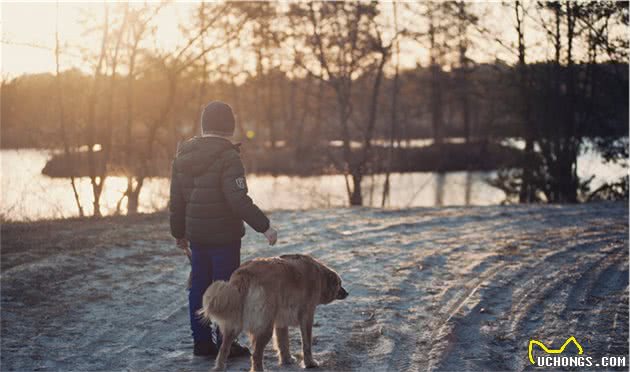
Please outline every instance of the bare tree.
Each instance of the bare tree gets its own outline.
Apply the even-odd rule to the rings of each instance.
[[[66,159],[72,159],[72,156],[67,136],[65,113],[63,98],[63,92],[60,69],[60,53],[61,55],[60,47],[59,32],[58,28],[59,24],[59,5],[57,2],[56,7],[56,18],[55,41],[55,60],[56,72],[55,76],[56,90],[56,97],[60,129],[64,151]],[[84,216],[84,212],[77,189],[74,175],[71,171],[70,178],[70,182],[72,189],[74,198],[80,218]]]
[[[157,69],[165,77],[167,89],[164,96],[157,99],[157,114],[147,119],[146,128],[146,135],[138,145],[139,138],[132,142],[132,127],[134,119],[133,98],[133,88],[136,74],[136,62],[139,44],[148,34],[150,22],[159,11],[159,7],[154,7],[152,11],[145,10],[135,16],[139,19],[132,24],[132,39],[129,56],[129,72],[127,78],[127,101],[126,150],[128,164],[134,164],[131,168],[133,174],[128,176],[128,186],[125,195],[128,199],[128,213],[137,213],[139,195],[146,178],[153,173],[159,130],[170,129],[166,149],[167,157],[171,157],[175,150],[174,142],[180,139],[181,135],[169,136],[176,131],[175,120],[178,88],[183,74],[200,61],[204,61],[207,54],[222,48],[237,35],[243,23],[243,17],[236,16],[236,20],[230,23],[228,15],[230,8],[230,4],[203,4],[196,10],[198,19],[203,19],[200,25],[183,27],[185,35],[184,43],[173,51],[166,51],[146,54],[147,64],[143,70]],[[207,35],[213,30],[215,31],[212,38]],[[206,89],[201,87],[200,95]],[[207,39],[213,40],[210,44]]]
[[[399,90],[400,50],[400,43],[397,38],[394,42],[395,59],[393,85],[391,96],[391,106],[390,110],[391,114],[391,119],[389,137],[389,147],[387,157],[387,165],[381,201],[381,207],[385,207],[386,202],[389,197],[390,191],[390,175],[393,164],[394,142],[398,136],[398,100]],[[397,36],[399,33],[398,10],[396,0],[392,3],[394,22],[394,31]]]
[[[86,135],[88,166],[88,171],[92,187],[93,197],[93,217],[101,217],[100,204],[100,197],[105,179],[99,176],[106,171],[97,168],[101,167],[105,169],[106,165],[102,162],[99,163],[96,157],[96,143],[97,139],[96,131],[98,127],[96,113],[103,67],[106,57],[109,34],[109,6],[104,3],[104,20],[102,28],[101,46],[94,69],[92,83],[88,99],[88,114],[86,124]]]
[[[151,30],[150,23],[160,10],[160,6],[148,6],[146,5],[140,8],[130,10],[129,16],[130,20],[128,30],[127,52],[128,58],[128,71],[126,79],[126,89],[125,93],[126,109],[126,118],[125,122],[123,143],[124,151],[124,162],[126,167],[127,179],[127,188],[122,198],[127,198],[127,214],[136,214],[139,206],[139,195],[144,183],[146,175],[145,170],[139,163],[138,159],[140,155],[133,143],[133,124],[135,119],[134,102],[135,83],[137,73],[136,69],[140,43],[148,34]],[[122,197],[117,206],[118,211],[120,208]]]
[[[102,28],[101,47],[94,69],[92,84],[88,98],[88,113],[86,125],[86,136],[88,163],[88,171],[92,187],[93,201],[93,216],[98,218],[102,215],[100,207],[100,199],[108,174],[108,169],[112,152],[112,135],[115,122],[113,118],[114,106],[114,99],[119,58],[123,38],[128,22],[129,4],[123,5],[123,14],[117,28],[112,18],[109,6],[104,4],[104,19]],[[100,101],[99,97],[103,96],[103,89],[107,95],[104,113],[105,118],[102,122],[97,112]],[[109,85],[105,90],[101,86],[101,81],[108,70],[110,71],[109,80]],[[96,145],[100,145],[100,150],[96,149]],[[113,41],[112,50],[109,43]]]
[[[471,43],[470,37],[471,29],[478,23],[478,17],[471,9],[472,4],[465,1],[456,1],[448,4],[447,12],[453,19],[456,32],[457,48],[458,60],[457,67],[455,74],[457,97],[462,114],[462,121],[464,132],[464,137],[466,142],[470,142],[472,133],[471,132],[472,128],[471,97],[472,92],[470,78],[470,74],[472,67],[472,62],[468,55]]]
[[[528,88],[528,83],[529,79],[528,75],[526,59],[525,30],[525,17],[526,9],[522,1],[515,1],[513,5],[514,15],[514,27],[517,34],[518,62],[517,67],[519,79],[518,83],[519,89],[519,96],[521,104],[520,109],[520,115],[524,130],[525,144],[524,154],[522,168],[523,175],[519,195],[519,202],[524,203],[530,203],[536,200],[535,189],[533,177],[535,159],[534,148],[534,139],[536,134],[536,130],[531,116],[530,92]]]
[[[442,28],[439,22],[439,14],[437,14],[441,5],[436,3],[426,3],[426,14],[429,24],[428,34],[430,53],[430,87],[431,93],[429,103],[434,142],[438,146],[442,144],[443,140],[443,129],[444,125],[443,110],[443,93],[442,88],[444,80],[444,75],[442,69],[442,63],[443,47],[440,43],[438,35],[442,32]]]
[[[166,97],[157,113],[148,125],[148,135],[143,158],[145,166],[148,170],[150,161],[154,154],[154,148],[157,132],[161,128],[166,128],[174,113],[178,86],[183,74],[197,62],[203,60],[207,54],[225,47],[234,38],[239,35],[240,29],[246,20],[246,16],[238,13],[230,12],[230,4],[208,4],[199,10],[207,13],[202,27],[195,27],[192,32],[188,30],[184,45],[180,46],[174,51],[167,51],[155,55],[153,59],[154,64],[160,69],[167,81],[167,90]],[[211,43],[207,43],[206,36],[214,30],[214,37],[207,39],[213,39]],[[230,14],[238,19],[231,21]],[[173,154],[174,149],[168,152]]]
[[[309,25],[307,29],[301,28],[302,33],[296,36],[301,38],[304,48],[310,52],[296,51],[296,62],[313,76],[321,80],[333,89],[337,100],[338,118],[343,148],[344,173],[346,177],[346,186],[350,205],[362,205],[361,182],[366,171],[366,166],[371,154],[372,139],[377,116],[378,99],[383,75],[383,67],[390,56],[391,44],[385,45],[378,25],[375,19],[378,13],[378,9],[375,3],[311,3],[304,4],[293,4],[291,14],[294,24],[293,30],[299,30],[298,24],[303,23]],[[361,150],[355,155],[351,149],[352,138],[350,126],[350,121],[353,110],[353,87],[355,79],[369,74],[373,74],[373,81],[369,93],[368,115],[365,127],[359,131],[363,138]],[[352,179],[352,188],[348,180],[349,175]],[[314,59],[306,58],[314,55]]]

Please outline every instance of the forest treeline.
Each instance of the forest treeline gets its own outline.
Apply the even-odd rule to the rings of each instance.
[[[482,168],[480,158],[510,158],[509,164],[491,163],[502,168],[494,182],[512,198],[522,202],[577,202],[589,195],[588,181],[577,178],[577,157],[587,143],[597,148],[608,161],[624,162],[628,154],[628,7],[624,2],[514,2],[501,6],[509,15],[512,40],[492,33],[484,24],[484,9],[464,1],[408,4],[367,2],[316,2],[287,4],[258,2],[199,3],[181,26],[181,43],[171,51],[152,47],[157,15],[165,4],[105,4],[102,24],[85,26],[100,38],[98,51],[85,52],[86,66],[61,66],[60,59],[70,48],[57,35],[54,53],[57,63],[56,73],[26,75],[2,81],[2,148],[31,147],[61,149],[60,163],[70,167],[72,188],[80,161],[92,182],[95,215],[99,215],[99,199],[106,177],[116,171],[128,176],[127,209],[134,214],[144,180],[167,168],[179,141],[198,134],[201,108],[210,100],[222,100],[232,105],[237,116],[236,141],[241,141],[248,168],[294,173],[331,170],[345,174],[349,205],[362,205],[361,180],[369,173],[421,169],[431,163],[437,170]],[[409,69],[400,66],[402,42],[427,50],[428,60]],[[489,52],[491,44],[510,51],[516,61],[477,62],[470,56]],[[627,180],[597,191],[601,197],[627,196]],[[505,150],[500,143],[506,138],[522,140],[523,147]],[[423,151],[411,149],[418,138],[432,139]],[[532,31],[545,36],[527,44]],[[438,159],[461,159],[462,164],[449,164]],[[386,200],[390,182],[387,176],[382,202]],[[537,55],[542,44],[548,57]]]
[[[190,77],[180,80],[168,127],[158,128],[161,134],[156,140],[171,155],[178,141],[199,134],[201,109],[209,100],[220,100],[231,103],[238,117],[235,139],[242,142],[259,142],[266,147],[291,147],[297,157],[305,152],[343,140],[337,124],[336,99],[319,80],[310,77],[292,78],[279,69],[258,77],[253,76],[240,83],[216,81],[205,84],[207,92],[199,98],[200,82]],[[428,87],[432,80],[430,69],[420,66],[412,70],[400,71],[397,84],[399,89],[397,106],[399,126],[395,139],[404,145],[412,139],[458,138],[462,141],[491,140],[526,136],[527,124],[515,109],[519,104],[518,68],[503,63],[475,65],[468,72],[468,116],[466,120],[460,102],[461,88],[457,83],[457,71],[442,71],[440,78],[443,120],[437,132],[432,125],[432,113],[428,105],[432,92]],[[2,148],[63,148],[64,139],[56,119],[58,109],[50,100],[56,96],[56,75],[49,73],[23,75],[2,84]],[[579,65],[575,67],[579,74],[593,73],[597,78],[596,94],[591,98],[580,94],[576,100],[588,103],[596,117],[585,123],[584,134],[589,137],[608,136],[618,137],[627,135],[627,128],[623,125],[628,115],[623,109],[627,97],[628,65],[606,63],[593,66]],[[61,86],[66,104],[64,115],[68,118],[66,143],[75,149],[88,143],[83,125],[87,107],[86,87],[90,86],[92,77],[76,69],[60,72]],[[143,74],[134,80],[134,119],[132,136],[137,144],[146,141],[147,124],[159,113],[161,93],[168,91],[168,83],[157,74]],[[390,138],[391,122],[391,101],[394,85],[393,77],[384,77],[382,89],[377,102],[379,108],[372,137],[375,141]],[[532,92],[532,113],[548,109],[551,102],[542,96],[546,79],[555,73],[555,67],[547,62],[528,66],[528,73],[539,92]],[[106,86],[99,94],[104,96],[113,95],[113,115],[117,129],[125,115],[126,85],[116,84],[112,94]],[[356,93],[351,104],[360,111],[352,114],[357,126],[364,119],[365,98]],[[112,147],[120,146],[125,138],[125,132],[114,130],[112,134]],[[358,92],[369,90],[367,77],[354,83]],[[363,130],[349,132],[349,138],[357,143],[363,140]],[[104,138],[109,128],[97,126],[94,134],[97,139]],[[106,101],[98,101],[97,106],[100,115],[107,115],[103,112]],[[123,81],[124,75],[117,75],[116,80]],[[567,74],[563,66],[559,74]]]

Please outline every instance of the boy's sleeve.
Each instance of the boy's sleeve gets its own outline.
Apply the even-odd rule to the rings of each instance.
[[[236,151],[229,151],[226,157],[222,178],[222,190],[227,203],[234,213],[258,232],[263,233],[269,229],[270,223],[267,217],[253,202],[251,198],[247,195],[248,190],[245,178],[244,169],[242,162],[239,155]]]
[[[170,190],[169,210],[170,212],[170,227],[172,236],[177,239],[185,238],[185,214],[186,204],[180,184],[178,181],[174,163],[172,166]]]

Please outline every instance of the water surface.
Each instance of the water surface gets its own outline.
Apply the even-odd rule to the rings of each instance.
[[[77,216],[78,212],[69,178],[51,178],[40,173],[52,151],[36,149],[18,150],[0,150],[0,160],[2,164],[1,185],[1,204],[0,213],[5,218],[15,220],[28,220]],[[390,197],[386,203],[386,207],[401,208],[420,206],[488,205],[501,203],[505,197],[503,192],[487,184],[486,180],[492,176],[493,172],[451,172],[440,174],[432,172],[392,174]],[[291,210],[343,206],[347,206],[347,199],[345,181],[343,175],[329,175],[305,177],[258,175],[248,175],[248,182],[251,197],[264,210],[286,209]],[[168,202],[169,180],[165,178],[151,178],[146,180],[140,194],[139,211],[147,213],[165,208]],[[586,153],[579,158],[578,173],[581,177],[597,175],[596,184],[617,178],[625,172],[622,168],[603,164],[601,159],[596,153]],[[101,211],[106,215],[115,213],[117,204],[126,190],[127,180],[123,177],[107,177],[101,199]],[[366,176],[363,182],[364,205],[381,207],[384,175]],[[92,192],[89,177],[76,178],[79,195],[86,214],[92,214]],[[120,212],[125,213],[125,201]]]

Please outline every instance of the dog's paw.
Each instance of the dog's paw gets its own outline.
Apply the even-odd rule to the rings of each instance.
[[[282,367],[283,366],[293,365],[297,363],[297,359],[295,358],[296,357],[290,356],[286,358],[280,358],[279,363]]]
[[[304,360],[302,363],[302,368],[310,369],[311,368],[318,368],[319,366],[319,364],[314,360]]]
[[[214,372],[221,372],[226,370],[226,366],[225,365],[219,366],[220,365],[215,365],[213,369],[211,370]]]

